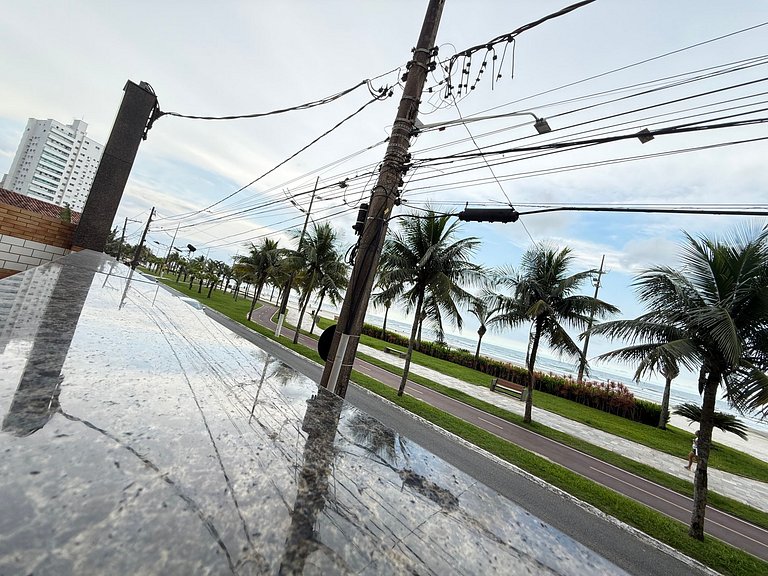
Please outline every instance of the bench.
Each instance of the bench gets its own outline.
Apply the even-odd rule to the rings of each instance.
[[[397,356],[402,359],[406,358],[407,354],[406,352],[395,349],[390,347],[386,347],[384,350],[385,353]]]
[[[523,401],[527,400],[528,391],[526,386],[499,378],[493,378],[491,383],[490,390],[495,391],[503,392],[513,396]]]

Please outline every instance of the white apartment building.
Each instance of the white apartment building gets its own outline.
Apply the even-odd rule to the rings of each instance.
[[[104,146],[86,137],[87,123],[81,120],[75,120],[68,126],[51,119],[41,120],[30,118],[9,171],[0,184],[3,188],[61,206],[67,202],[72,210],[82,212],[98,167]]]

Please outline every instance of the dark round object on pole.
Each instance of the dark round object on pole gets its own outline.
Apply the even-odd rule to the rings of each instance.
[[[336,325],[332,325],[325,329],[321,335],[318,341],[318,352],[323,361],[327,361],[328,356],[336,328]]]

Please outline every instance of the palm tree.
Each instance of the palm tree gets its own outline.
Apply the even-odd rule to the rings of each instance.
[[[684,337],[667,343],[665,331],[628,332],[625,325],[601,327],[596,331],[617,338],[628,338],[632,343],[653,344],[664,349],[682,366],[699,374],[699,388],[702,398],[699,443],[699,457],[694,480],[694,500],[689,535],[703,540],[707,495],[707,473],[718,386],[723,385],[726,400],[739,411],[756,410],[765,415],[768,411],[768,354],[765,347],[768,341],[768,228],[745,227],[722,239],[694,238],[687,234],[680,256],[683,268],[679,269],[663,266],[653,267],[641,273],[634,282],[642,300],[648,303],[651,311],[645,315],[650,322],[678,329]]]
[[[730,432],[744,440],[748,440],[748,428],[743,422],[733,415],[715,410],[713,417],[713,426],[726,433]],[[693,422],[701,422],[701,407],[692,403],[684,403],[675,407],[674,413],[683,417]]]
[[[497,271],[496,285],[509,288],[513,291],[511,296],[496,294],[494,305],[499,311],[498,322],[509,327],[515,327],[527,322],[531,323],[527,364],[529,380],[527,386],[524,422],[531,423],[533,389],[535,384],[535,365],[538,349],[543,336],[551,348],[562,355],[581,359],[581,350],[565,329],[564,324],[580,329],[587,327],[592,310],[597,318],[619,311],[616,307],[591,296],[575,294],[581,284],[595,273],[593,269],[568,275],[568,269],[573,260],[570,248],[566,247],[560,250],[542,245],[535,245],[523,254],[519,271],[504,266]]]
[[[452,215],[438,215],[429,209],[426,216],[410,214],[405,217],[401,225],[401,230],[388,238],[383,248],[384,256],[381,262],[381,273],[383,285],[391,287],[382,292],[382,297],[392,296],[400,291],[408,311],[414,310],[414,319],[398,395],[402,395],[405,387],[417,332],[421,320],[425,302],[429,299],[434,303],[432,307],[447,315],[454,325],[460,328],[462,324],[458,303],[468,301],[472,295],[461,287],[463,283],[480,281],[482,268],[469,260],[479,244],[479,240],[473,237],[458,239],[454,238],[459,228],[459,222],[451,222]]]
[[[399,297],[402,290],[402,285],[398,283],[391,285],[387,285],[380,272],[376,282],[376,286],[379,292],[372,294],[372,302],[375,307],[383,306],[385,309],[385,313],[383,321],[381,336],[382,341],[386,338],[386,328],[389,310],[395,299]],[[379,267],[384,270],[387,266],[385,260],[388,255],[384,251],[381,256]]]
[[[327,277],[334,279],[338,283],[346,283],[347,269],[343,259],[343,254],[339,248],[336,233],[329,223],[313,224],[313,228],[300,243],[300,248],[297,256],[301,269],[298,279],[301,288],[300,311],[293,342],[297,343],[304,315],[311,296],[314,291],[323,281]]]
[[[193,283],[195,279],[202,276],[205,264],[205,256],[201,256],[190,260],[189,264],[187,268],[187,272],[189,275],[189,285],[188,287],[191,291]]]
[[[488,326],[493,324],[498,323],[500,317],[496,315],[498,311],[496,307],[489,306],[489,302],[485,299],[477,297],[473,297],[470,302],[468,311],[478,319],[479,327],[477,331],[478,335],[478,341],[474,358],[473,367],[476,369],[478,365],[482,339],[486,333]]]
[[[249,311],[247,317],[250,321],[251,315],[260,296],[264,285],[269,279],[272,271],[284,254],[284,250],[278,247],[278,241],[270,238],[264,238],[258,246],[250,243],[249,254],[240,258],[239,263],[247,268],[247,273],[246,278],[255,288]]]
[[[604,323],[589,330],[590,334],[603,334],[613,339],[620,338],[634,341],[633,345],[601,355],[599,359],[604,360],[617,359],[637,366],[633,379],[639,382],[644,375],[658,371],[665,379],[665,383],[658,426],[661,429],[666,429],[666,424],[669,418],[669,400],[672,382],[679,374],[679,366],[675,356],[671,351],[687,336],[679,327],[658,321],[656,313],[652,311],[632,320],[617,320]],[[644,300],[648,293],[638,292],[638,298],[650,308],[651,303]],[[644,335],[653,334],[653,341],[643,342]]]
[[[313,317],[310,333],[313,333],[317,318],[323,304],[324,300],[327,296],[332,305],[338,305],[343,299],[342,290],[346,289],[348,282],[348,275],[346,265],[341,267],[333,267],[324,274],[317,283],[317,295],[318,301],[317,310]]]

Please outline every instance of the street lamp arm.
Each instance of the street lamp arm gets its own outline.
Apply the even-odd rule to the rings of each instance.
[[[520,116],[529,115],[533,117],[537,125],[544,128],[545,124],[547,129],[539,132],[542,133],[550,131],[545,119],[532,112],[514,112],[502,114],[464,118],[431,124],[416,126],[413,133],[418,133],[424,131],[434,129],[442,130],[450,126],[486,120],[496,119],[514,116]]]

